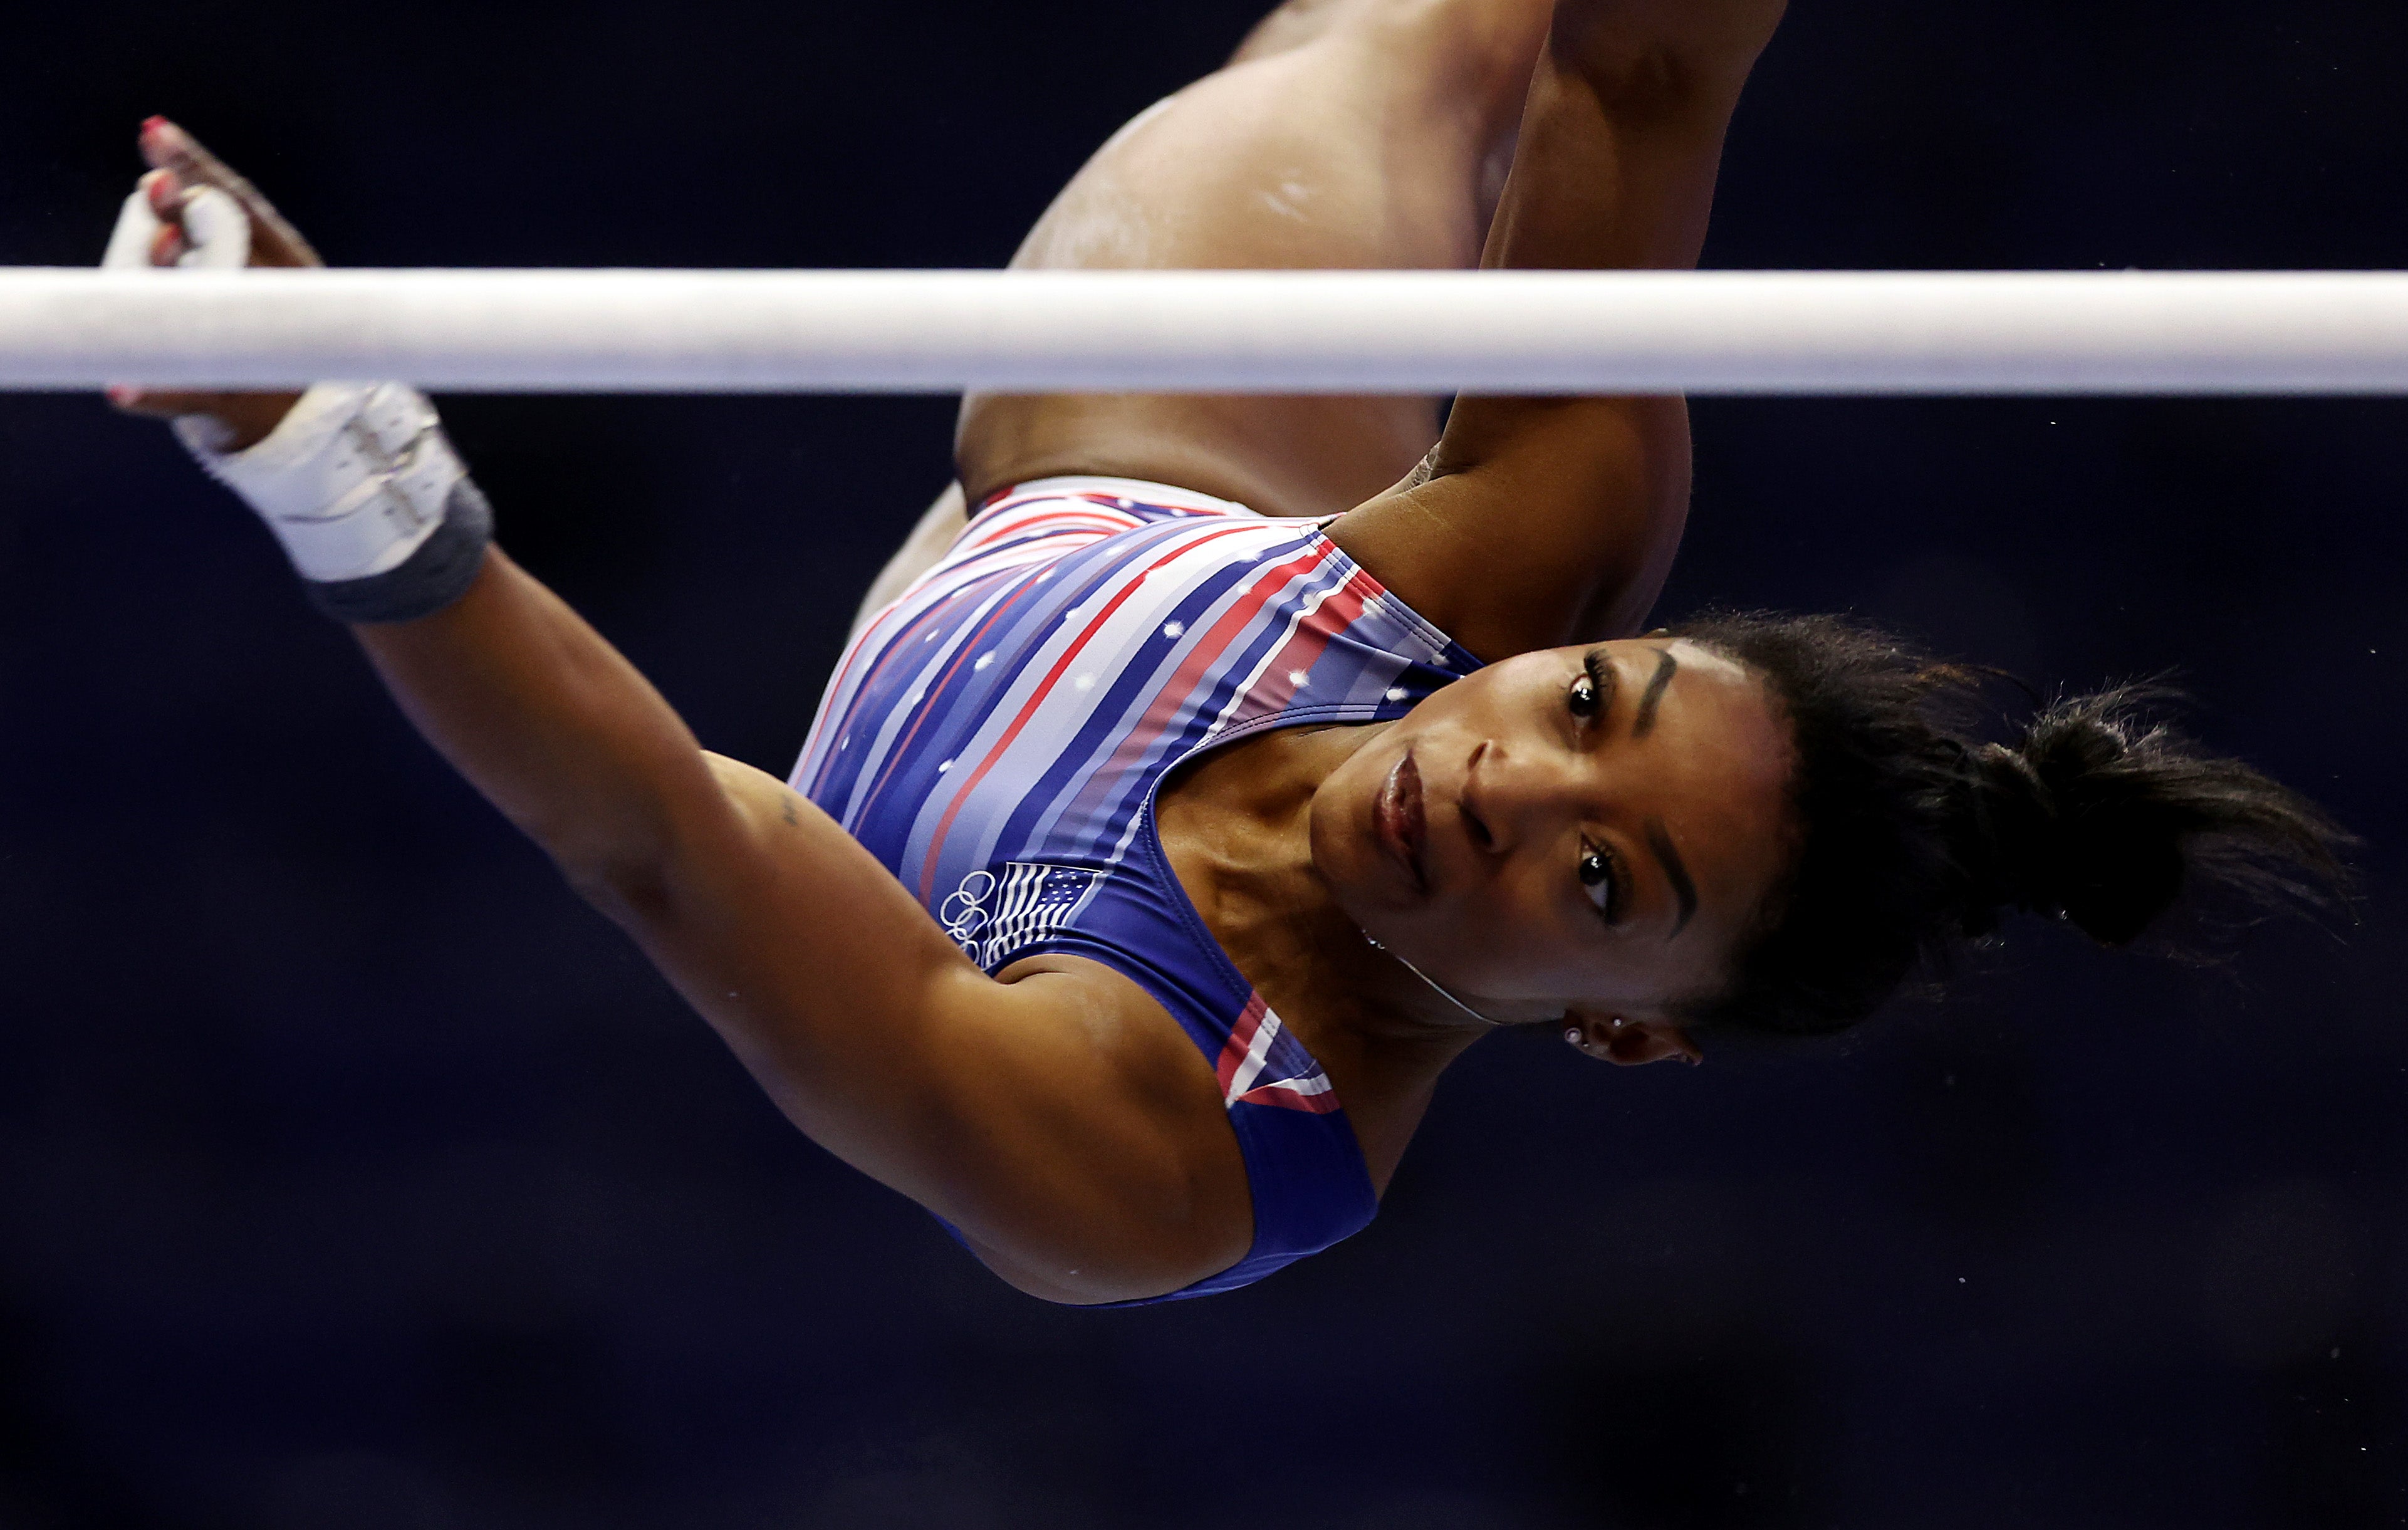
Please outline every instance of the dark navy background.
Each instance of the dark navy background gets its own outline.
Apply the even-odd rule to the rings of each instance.
[[[636,954],[413,737],[339,631],[310,614],[266,536],[151,427],[81,397],[0,397],[0,1526],[324,1527],[1432,1527],[2378,1525],[2408,1516],[2408,1037],[2402,1030],[2403,405],[2384,401],[1704,401],[1695,514],[1667,611],[1713,599],[1861,610],[2051,682],[2181,669],[2205,736],[2321,795],[2371,841],[2363,928],[2269,930],[2227,975],[2198,977],[2019,927],[1988,977],[1806,1055],[1610,1074],[1540,1035],[1484,1045],[1450,1077],[1378,1223],[1358,1239],[1240,1294],[1133,1313],[1048,1308],[986,1277],[924,1216],[797,1137]],[[0,58],[0,263],[88,264],[136,172],[135,124],[164,110],[254,176],[337,265],[992,266],[1092,147],[1136,109],[1214,64],[1254,18],[1246,0],[1164,7],[1083,0],[1046,7],[466,6],[22,7]],[[1800,1],[1739,116],[1708,263],[1806,267],[2344,267],[2408,265],[2408,10],[2384,3]],[[947,473],[949,400],[456,397],[442,403],[516,552],[627,651],[714,748],[784,772],[860,589]]]

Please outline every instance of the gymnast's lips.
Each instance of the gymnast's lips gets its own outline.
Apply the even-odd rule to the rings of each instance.
[[[1373,806],[1374,827],[1383,848],[1407,876],[1416,892],[1426,896],[1429,888],[1421,857],[1425,837],[1424,800],[1419,771],[1409,751],[1387,775]]]

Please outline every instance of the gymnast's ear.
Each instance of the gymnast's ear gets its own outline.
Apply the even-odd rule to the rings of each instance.
[[[1693,1065],[1702,1063],[1702,1053],[1678,1022],[1664,1019],[1572,1011],[1563,1021],[1565,1038],[1575,1050],[1597,1060],[1627,1066],[1676,1060]]]

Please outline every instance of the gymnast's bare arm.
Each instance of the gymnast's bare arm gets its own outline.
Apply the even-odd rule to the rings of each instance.
[[[354,629],[374,665],[419,729],[516,824],[543,845],[580,894],[629,931],[805,1133],[842,1158],[957,1224],[1004,1279],[1049,1299],[1092,1301],[1162,1294],[1237,1262],[1252,1236],[1242,1167],[1203,1059],[1136,986],[1077,960],[1027,963],[1000,983],[971,964],[891,875],[826,815],[764,772],[703,751],[667,705],[625,660],[552,593],[495,550],[478,581],[455,606],[416,622]]]
[[[1686,406],[1677,397],[1565,398],[1469,396],[1459,400],[1431,457],[1406,483],[1341,517],[1332,537],[1424,614],[1484,659],[1635,632],[1662,587],[1685,518],[1690,479]],[[1703,241],[1725,132],[1749,71],[1778,23],[1786,0],[1558,0],[1530,90],[1512,173],[1483,254],[1484,267],[1656,268],[1694,266]]]
[[[1032,958],[993,979],[967,959],[893,876],[821,810],[764,772],[706,752],[668,705],[620,653],[540,583],[494,548],[467,593],[450,607],[414,621],[352,628],[378,672],[421,732],[514,823],[542,845],[575,888],[629,932],[803,1131],[841,1158],[954,1223],[998,1276],[1047,1300],[1089,1303],[1164,1294],[1237,1263],[1253,1238],[1244,1168],[1209,1066],[1161,1008],[1128,979],[1078,958]],[[150,413],[216,412],[250,439],[264,436],[291,404],[291,395],[128,394],[120,403]],[[179,183],[241,183],[178,134],[152,160]],[[173,262],[176,200],[172,184],[152,202],[170,222],[152,258]]]

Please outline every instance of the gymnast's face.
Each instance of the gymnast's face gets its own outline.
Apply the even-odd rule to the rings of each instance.
[[[1696,1054],[1666,1012],[1680,997],[1716,989],[1788,857],[1790,737],[1759,680],[1742,665],[1684,639],[1649,638],[1532,652],[1489,666],[1438,693],[1353,753],[1315,793],[1310,820],[1313,860],[1345,912],[1370,936],[1494,1020],[1556,1021],[1583,1027],[1586,1051],[1625,1063]]]

